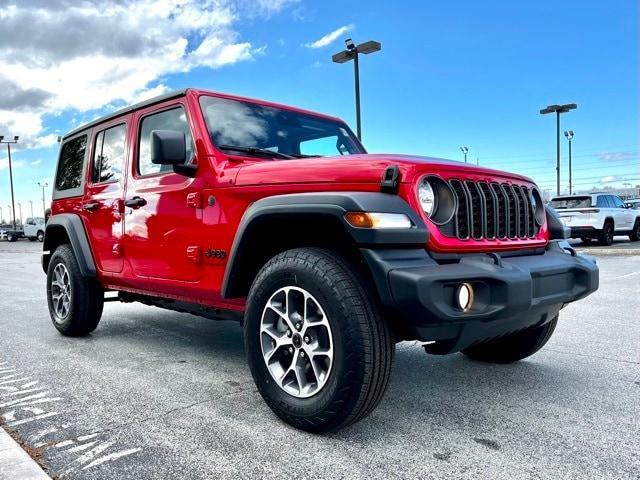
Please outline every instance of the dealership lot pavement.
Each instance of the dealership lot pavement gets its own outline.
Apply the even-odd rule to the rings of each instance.
[[[258,478],[481,478],[530,479],[593,478],[638,479],[640,467],[640,256],[599,256],[602,288],[588,299],[565,308],[555,335],[541,352],[518,364],[503,366],[477,364],[460,355],[428,357],[418,345],[399,344],[391,384],[381,405],[369,418],[342,432],[322,437],[297,431],[276,420],[257,393],[245,361],[240,328],[232,322],[221,323],[144,306],[107,303],[100,327],[89,338],[71,339],[60,336],[49,322],[44,292],[44,276],[38,263],[41,244],[0,242],[0,420],[36,454],[41,454],[50,475],[77,479]]]

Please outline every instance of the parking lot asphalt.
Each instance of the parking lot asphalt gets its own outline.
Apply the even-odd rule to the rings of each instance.
[[[45,298],[45,278],[39,265],[40,244],[0,242],[0,417],[7,428],[47,464],[49,475],[75,479],[330,478],[638,479],[640,467],[640,256],[600,256],[601,289],[589,298],[564,308],[556,333],[545,348],[525,361],[506,366],[475,363],[459,354],[441,357],[426,355],[418,344],[400,343],[388,391],[379,408],[363,421],[334,435],[318,436],[298,431],[277,420],[255,390],[244,356],[241,328],[232,322],[218,322],[134,304],[107,303],[100,327],[88,338],[61,337],[50,323]]]

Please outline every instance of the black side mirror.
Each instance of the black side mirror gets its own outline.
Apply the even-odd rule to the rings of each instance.
[[[197,165],[187,164],[186,147],[186,138],[183,132],[168,130],[153,130],[151,133],[151,160],[153,164],[166,165],[172,165],[174,172],[191,177],[195,176],[197,169]]]

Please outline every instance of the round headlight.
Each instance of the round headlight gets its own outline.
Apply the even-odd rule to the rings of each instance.
[[[434,191],[428,179],[424,178],[420,183],[418,189],[418,197],[421,207],[427,216],[429,216],[433,213],[436,201]]]
[[[546,214],[543,201],[540,193],[537,188],[533,188],[530,192],[530,196],[534,213],[534,217],[537,224],[540,226],[545,222]]]
[[[430,175],[421,179],[418,185],[417,194],[421,207],[430,220],[437,225],[443,225],[448,223],[452,218],[457,207],[457,201],[454,193],[449,184],[439,177],[434,175]]]

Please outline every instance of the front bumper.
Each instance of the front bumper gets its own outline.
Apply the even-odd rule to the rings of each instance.
[[[449,353],[467,348],[471,345],[550,321],[564,305],[588,295],[598,289],[598,268],[592,258],[579,255],[564,241],[551,241],[546,249],[527,255],[467,255],[454,258],[436,260],[423,250],[362,250],[371,270],[387,315],[403,338],[436,342],[428,348],[435,353]],[[471,284],[475,292],[475,302],[467,313],[457,307],[455,297],[458,286],[463,282]]]

